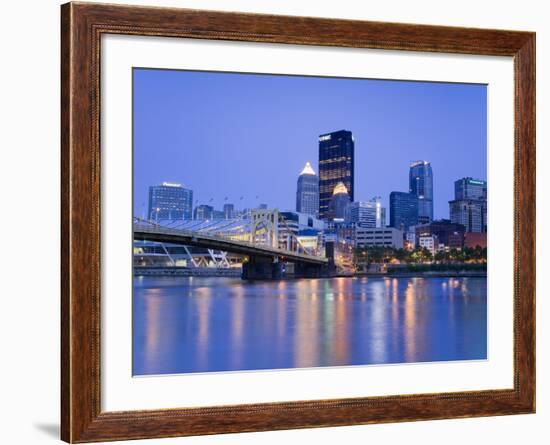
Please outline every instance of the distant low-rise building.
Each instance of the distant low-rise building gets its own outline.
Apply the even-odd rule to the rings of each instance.
[[[221,210],[213,210],[212,215],[212,219],[217,220],[222,220],[226,219],[225,216],[225,212]]]
[[[193,217],[193,219],[198,220],[207,220],[213,219],[214,209],[212,206],[208,205],[200,205],[196,207],[195,206]]]
[[[233,219],[236,215],[236,210],[235,212],[234,204],[229,203],[225,203],[223,207],[224,218],[230,220],[228,219]]]
[[[416,242],[417,238],[416,235],[415,226],[413,226],[409,228],[409,230],[403,235],[405,236],[404,243],[404,248],[408,250],[414,250],[417,244]]]
[[[297,241],[301,247],[305,249],[309,252],[316,252],[322,246],[321,231],[314,229],[304,229],[298,231],[297,237]]]
[[[452,222],[448,220],[443,219],[434,221],[429,224],[424,224],[415,226],[416,239],[422,236],[429,236],[433,235],[437,236],[439,243],[444,245],[450,249],[461,249],[464,244],[464,237],[465,229],[463,225]]]
[[[435,254],[439,249],[439,241],[437,236],[435,235],[428,235],[424,236],[419,236],[418,239],[418,244],[420,248],[425,248],[430,251],[432,255],[436,255]]]
[[[312,215],[296,212],[279,212],[280,218],[278,226],[279,247],[286,249],[291,249],[296,248],[296,243],[302,241],[299,236],[303,236],[303,241],[310,245],[314,244],[317,245],[319,233],[321,233],[324,227],[324,222]],[[312,238],[315,237],[315,242]],[[313,237],[310,239],[307,237]]]
[[[368,247],[382,247],[403,248],[404,244],[404,240],[403,231],[392,227],[376,228],[369,228],[355,227],[353,239],[355,247],[361,248]]]
[[[487,233],[466,232],[464,238],[464,247],[475,248],[478,246],[482,248],[487,248]]]

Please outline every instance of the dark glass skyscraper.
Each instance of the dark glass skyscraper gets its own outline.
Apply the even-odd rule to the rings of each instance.
[[[193,191],[184,187],[180,184],[176,184],[164,182],[161,185],[149,187],[149,192],[148,213],[147,218],[151,220],[168,219],[191,219],[192,213],[193,195]]]
[[[302,213],[318,217],[319,209],[319,179],[313,170],[311,164],[307,162],[297,181],[296,206],[296,211]]]
[[[409,192],[418,198],[418,223],[424,224],[433,221],[433,176],[430,162],[426,161],[416,161],[410,164],[409,181]]]
[[[346,130],[342,130],[331,133],[325,134],[319,136],[319,217],[326,220],[329,216],[329,204],[336,186],[340,181],[344,184],[347,190],[350,200],[354,201],[354,140],[351,132]]]
[[[391,192],[390,197],[390,226],[402,230],[406,230],[410,227],[418,224],[418,199],[413,193],[397,192]]]

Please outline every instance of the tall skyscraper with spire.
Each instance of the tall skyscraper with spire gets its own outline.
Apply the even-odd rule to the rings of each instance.
[[[319,178],[315,173],[309,161],[308,160],[297,181],[296,204],[296,211],[302,213],[318,217],[319,213]]]
[[[409,179],[409,192],[418,198],[418,223],[421,224],[430,223],[433,219],[433,175],[430,162],[421,160],[412,162],[410,166]]]
[[[334,190],[338,183],[342,182],[345,186],[348,194],[351,201],[354,201],[354,139],[351,131],[343,130],[325,134],[319,136],[319,217],[326,220],[329,216],[329,205],[333,195]]]

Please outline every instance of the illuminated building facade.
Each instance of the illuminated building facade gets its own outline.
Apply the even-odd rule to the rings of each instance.
[[[378,228],[386,226],[385,219],[385,208],[382,206],[380,197],[375,197],[368,201],[351,202],[350,207],[350,222],[355,223],[357,226],[369,228]]]
[[[415,226],[416,238],[435,235],[438,239],[439,243],[451,249],[461,249],[464,245],[465,227],[461,224],[453,223],[448,220],[436,220],[429,224]]]
[[[311,215],[318,218],[319,212],[319,179],[308,161],[297,180],[296,205],[296,211],[302,213]]]
[[[147,218],[151,220],[172,219],[176,220],[183,219],[191,219],[192,215],[193,195],[193,191],[178,184],[165,182],[160,185],[149,187],[148,212]]]
[[[328,219],[329,209],[329,205],[332,198],[334,189],[338,183],[342,182],[345,186],[351,202],[354,200],[354,140],[351,132],[346,130],[341,130],[336,132],[324,134],[319,136],[319,215],[320,219]]]
[[[334,188],[332,196],[329,205],[327,216],[328,220],[339,221],[349,221],[350,199],[347,189],[343,182],[339,182]]]

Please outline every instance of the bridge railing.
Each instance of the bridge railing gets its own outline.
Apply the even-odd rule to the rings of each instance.
[[[166,227],[150,221],[137,220],[137,217],[134,221],[134,232],[138,232],[154,234],[162,234],[194,238],[216,242],[230,243],[235,245],[242,246],[279,256],[294,257],[308,259],[325,260],[325,257],[318,256],[307,253],[301,253],[283,249],[275,248],[265,245],[243,240],[236,240],[227,235],[227,237],[209,234],[208,232],[201,232]]]

